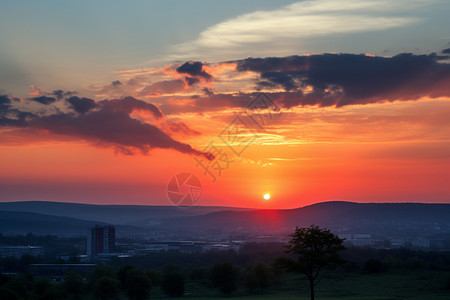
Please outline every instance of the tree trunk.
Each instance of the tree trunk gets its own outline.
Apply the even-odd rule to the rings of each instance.
[[[314,290],[314,279],[310,278],[312,279],[309,279],[310,286],[310,290],[311,300],[314,300],[315,299]]]

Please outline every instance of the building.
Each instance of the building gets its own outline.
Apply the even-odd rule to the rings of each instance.
[[[0,257],[11,257],[20,258],[24,255],[28,255],[36,257],[41,256],[45,253],[43,247],[39,246],[0,246]]]
[[[114,252],[115,248],[115,226],[100,226],[96,226],[88,229],[87,234],[87,253],[88,257],[92,260],[98,258],[98,254],[106,254]]]

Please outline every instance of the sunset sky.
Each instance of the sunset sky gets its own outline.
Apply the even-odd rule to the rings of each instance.
[[[433,0],[365,1],[318,0],[308,1],[174,1],[26,1],[1,1],[0,13],[0,201],[38,200],[106,204],[172,205],[167,195],[167,186],[172,177],[180,173],[192,173],[202,182],[202,196],[196,204],[264,208],[293,208],[324,201],[343,200],[362,202],[450,202],[450,2]],[[272,196],[268,201],[262,197],[267,192]]]

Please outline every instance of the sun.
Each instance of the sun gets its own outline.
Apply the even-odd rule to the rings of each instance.
[[[271,197],[271,195],[267,193],[266,194],[265,193],[263,197],[265,200],[269,200]]]

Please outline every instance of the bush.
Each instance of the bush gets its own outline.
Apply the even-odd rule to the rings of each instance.
[[[0,299],[5,300],[18,300],[19,298],[19,296],[14,292],[7,288],[3,287],[1,287],[0,290]]]
[[[134,270],[129,273],[127,280],[127,293],[130,300],[143,300],[148,298],[152,285],[151,280],[140,270]]]
[[[120,283],[116,280],[112,278],[107,276],[103,276],[96,280],[94,284],[93,291],[94,289],[94,295],[97,299],[106,300],[113,299],[117,299],[118,297],[119,291],[119,287]]]
[[[184,295],[185,287],[184,278],[181,272],[179,271],[170,270],[166,272],[165,271],[161,285],[161,287],[165,293],[169,295],[171,297],[180,297]]]
[[[245,270],[244,275],[244,283],[247,289],[251,291],[262,290],[268,288],[273,278],[272,273],[270,269],[266,264],[262,263],[258,263],[251,265]]]
[[[219,263],[214,265],[211,269],[211,278],[213,285],[217,288],[223,293],[227,295],[231,294],[237,287],[236,282],[239,275],[239,270],[230,263],[226,262],[227,263]]]

